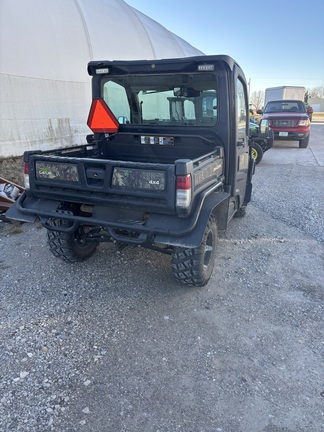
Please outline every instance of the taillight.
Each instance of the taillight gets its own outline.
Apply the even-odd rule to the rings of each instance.
[[[92,103],[87,122],[87,124],[91,130],[95,133],[114,133],[118,131],[119,126],[119,122],[106,104],[103,99],[96,99],[92,101]]]
[[[24,185],[25,189],[29,189],[30,188],[29,175],[29,167],[28,163],[24,163]]]
[[[178,207],[187,208],[190,206],[191,200],[191,176],[192,175],[188,174],[184,176],[177,176],[176,183],[176,206]]]

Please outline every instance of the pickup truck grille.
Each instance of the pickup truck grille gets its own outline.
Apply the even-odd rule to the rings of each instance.
[[[296,127],[298,123],[298,120],[272,120],[272,123],[274,127],[280,127],[284,126],[291,127]]]

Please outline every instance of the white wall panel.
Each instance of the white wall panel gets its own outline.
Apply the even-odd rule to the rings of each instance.
[[[91,102],[91,89],[90,78],[87,73],[87,64],[89,60],[148,59],[179,57],[198,55],[202,53],[145,15],[127,5],[123,0],[0,0],[0,157],[21,156],[25,150],[48,149],[84,143],[86,134],[91,133],[86,124],[87,117]]]

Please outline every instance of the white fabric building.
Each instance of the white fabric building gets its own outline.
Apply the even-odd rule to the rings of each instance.
[[[156,59],[199,55],[204,54],[156,22],[130,6],[122,0],[0,0],[0,158],[22,155],[25,150],[46,149],[84,143],[86,134],[91,133],[86,124],[87,117],[91,102],[91,85],[87,70],[87,61],[107,59],[112,60]]]

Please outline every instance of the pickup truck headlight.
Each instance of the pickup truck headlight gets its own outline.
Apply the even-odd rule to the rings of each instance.
[[[300,120],[299,122],[299,126],[306,126],[310,125],[310,123],[309,119],[304,119],[306,120]]]

